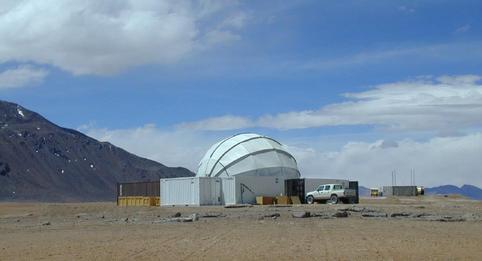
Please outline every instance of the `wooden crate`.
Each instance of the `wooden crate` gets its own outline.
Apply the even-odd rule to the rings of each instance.
[[[285,196],[277,196],[276,199],[276,204],[281,204],[285,205],[288,204],[292,204],[290,198],[291,197]]]
[[[256,198],[256,203],[259,205],[272,205],[274,203],[274,199],[273,197],[259,196],[257,197]]]
[[[117,201],[117,205],[120,206],[159,206],[159,197],[152,197],[132,196],[128,196],[126,197],[118,197]]]

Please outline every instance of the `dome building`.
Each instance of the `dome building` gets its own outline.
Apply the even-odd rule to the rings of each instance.
[[[278,204],[288,204],[297,202],[304,203],[306,193],[315,190],[322,184],[341,184],[346,188],[353,189],[357,192],[349,202],[358,203],[358,181],[352,181],[343,179],[321,178],[301,178],[296,159],[281,143],[269,137],[252,133],[243,133],[226,138],[215,144],[209,149],[201,160],[195,177],[160,179],[160,206],[191,206],[245,204],[272,204],[274,198]]]
[[[229,177],[241,175],[246,176],[274,176],[288,178],[298,178],[300,175],[295,158],[288,152],[284,146],[274,139],[261,135],[249,133],[244,133],[227,138],[213,145],[207,152],[199,164],[196,177]]]
[[[222,140],[212,146],[201,160],[195,177],[191,177],[167,179],[161,179],[160,183],[161,199],[161,206],[180,205],[206,205],[255,204],[257,196],[275,197],[285,194],[285,180],[299,179],[300,175],[295,158],[288,152],[285,146],[273,139],[262,135],[250,133],[242,133]]]

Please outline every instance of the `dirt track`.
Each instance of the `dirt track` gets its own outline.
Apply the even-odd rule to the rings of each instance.
[[[351,205],[324,205],[281,207],[256,206],[249,208],[226,209],[221,207],[183,208],[134,208],[120,208],[111,203],[56,204],[0,203],[0,260],[200,260],[271,260],[275,259],[290,260],[322,259],[327,260],[417,260],[425,259],[444,260],[480,260],[482,251],[482,202],[454,199],[438,198],[406,199],[366,200],[360,206],[389,215],[385,218],[362,217],[360,212],[349,212],[349,218],[328,218],[333,213]],[[408,217],[392,218],[390,214],[404,212],[413,215],[431,215],[435,217],[454,217],[454,222],[444,222],[421,218]],[[198,222],[167,222],[177,211],[184,216],[194,213],[201,214]],[[325,217],[293,218],[291,213],[305,210]],[[201,217],[207,213],[221,215],[220,217]],[[279,218],[263,217],[276,213],[280,214]]]

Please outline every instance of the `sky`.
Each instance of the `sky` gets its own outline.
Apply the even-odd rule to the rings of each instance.
[[[410,185],[410,171],[415,170],[417,184],[427,186],[472,184],[482,186],[482,1],[310,1],[208,1],[152,1],[130,0],[102,1],[20,1],[0,0],[0,99],[10,101],[37,112],[58,125],[79,130],[97,139],[110,142],[138,155],[172,166],[184,166],[195,172],[204,153],[218,140],[242,132],[253,132],[276,138],[294,154],[303,177],[326,177],[355,179],[365,186],[391,185],[391,172],[397,172],[397,185]]]

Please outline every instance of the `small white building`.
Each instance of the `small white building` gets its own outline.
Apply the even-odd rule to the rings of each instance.
[[[221,178],[191,177],[185,177],[181,178],[160,179],[160,205],[163,206],[179,205],[188,206],[217,205],[222,204],[221,197]]]
[[[256,196],[278,196],[284,194],[284,181],[301,177],[295,159],[282,144],[271,138],[256,134],[246,133],[232,136],[213,145],[207,152],[199,164],[196,177],[188,178],[161,179],[161,206],[178,205],[209,205],[251,203],[255,203]]]

